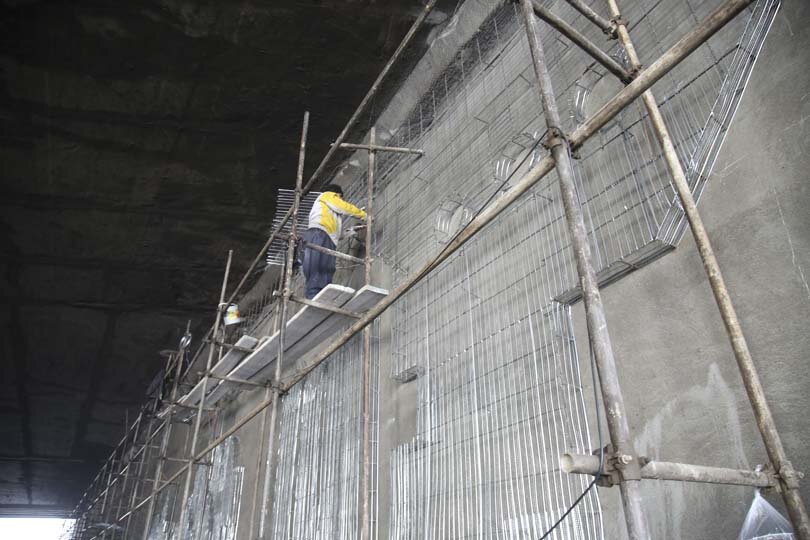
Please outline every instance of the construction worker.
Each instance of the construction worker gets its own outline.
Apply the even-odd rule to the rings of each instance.
[[[341,186],[334,184],[329,184],[315,201],[309,215],[308,228],[301,237],[305,243],[303,252],[302,269],[306,279],[305,292],[306,298],[311,299],[327,285],[331,283],[336,269],[336,257],[308,248],[307,245],[315,245],[335,250],[341,235],[342,221],[342,214],[366,220],[366,212],[342,199],[343,192]]]

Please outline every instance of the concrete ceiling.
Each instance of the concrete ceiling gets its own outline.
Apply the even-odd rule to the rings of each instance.
[[[188,318],[199,336],[210,322],[228,248],[235,250],[235,274],[239,277],[265,239],[273,213],[276,187],[290,185],[294,176],[301,117],[307,108],[312,114],[308,172],[314,168],[416,16],[421,0],[136,0],[127,2],[4,0],[0,4],[0,124],[0,160],[2,179],[0,226],[1,362],[3,390],[0,394],[0,514],[60,513],[71,508],[122,433],[126,414],[134,414],[160,364],[159,349],[174,348]],[[423,48],[431,27],[443,22],[456,1],[447,1],[417,40]]]

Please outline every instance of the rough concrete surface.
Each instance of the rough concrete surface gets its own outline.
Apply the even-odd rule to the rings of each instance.
[[[776,19],[699,206],[718,257],[790,459],[800,471],[810,472],[810,418],[807,414],[810,382],[806,358],[810,345],[807,323],[810,318],[810,208],[808,120],[810,116],[810,74],[806,68],[810,59],[810,4],[798,1],[786,1]],[[727,467],[751,468],[767,460],[718,311],[690,233],[675,251],[602,291],[635,447],[639,454],[663,460]],[[653,539],[705,539],[736,538],[753,495],[753,489],[645,480],[644,506]],[[627,537],[617,490],[601,489],[607,539]],[[581,303],[575,309],[586,396],[591,392],[586,335]],[[801,492],[810,501],[810,486],[805,480]],[[780,497],[773,493],[767,498],[782,509]]]

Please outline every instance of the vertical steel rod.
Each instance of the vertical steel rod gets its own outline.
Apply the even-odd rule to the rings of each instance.
[[[279,384],[283,371],[283,360],[288,309],[292,293],[291,288],[291,283],[297,231],[298,214],[303,190],[302,186],[309,122],[309,112],[306,111],[304,117],[299,152],[299,158],[296,177],[295,194],[291,214],[291,227],[288,242],[280,308],[278,350],[272,387],[273,395],[270,420],[270,431],[268,448],[271,452],[275,444],[277,418],[280,398]],[[272,473],[272,460],[265,472],[265,480],[258,534],[258,538],[264,538],[267,511]]]
[[[200,399],[195,419],[189,454],[188,468],[181,501],[181,508],[179,516],[179,535],[184,535],[183,527],[187,510],[187,503],[190,492],[194,469],[194,462],[198,438],[201,427],[210,372],[212,367],[215,346],[212,342],[209,349],[205,372],[202,382]],[[229,249],[228,256],[218,303],[212,336],[216,341],[225,305],[225,297],[232,260],[233,251]]]
[[[596,360],[611,441],[615,451],[627,464],[621,469],[620,488],[629,538],[633,540],[649,540],[646,522],[641,505],[640,484],[640,467],[631,445],[629,425],[627,419],[616,366],[595,270],[593,266],[590,245],[580,204],[577,197],[569,144],[563,133],[555,96],[538,31],[531,0],[521,0],[526,30],[535,72],[538,80],[549,136],[548,140],[556,165],[562,199],[582,290],[589,338]]]
[[[810,518],[800,493],[798,475],[788,458],[780,437],[759,376],[718,262],[667,126],[652,91],[647,89],[641,96],[649,116],[653,130],[662,149],[665,160],[686,216],[726,330],[750,402],[769,458],[779,476],[782,495],[797,537],[801,540],[810,540]],[[636,71],[642,67],[625,22],[622,20],[617,0],[607,0],[619,39],[625,49],[632,68]]]
[[[362,379],[362,415],[363,421],[362,444],[361,520],[361,540],[368,540],[370,533],[370,495],[369,491],[371,470],[370,455],[370,406],[371,402],[370,391],[370,383],[371,327],[367,325],[363,330]],[[365,285],[371,285],[372,255],[372,238],[374,177],[376,162],[376,153],[373,148],[376,143],[376,128],[372,125],[369,136],[367,192],[364,270]]]

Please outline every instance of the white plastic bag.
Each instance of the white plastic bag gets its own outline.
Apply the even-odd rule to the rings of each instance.
[[[754,499],[748,512],[739,536],[739,540],[794,540],[793,530],[789,522],[768,502],[761,495],[759,491],[756,491]]]

